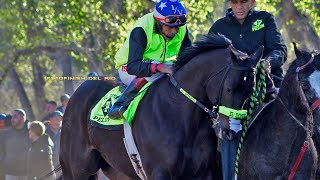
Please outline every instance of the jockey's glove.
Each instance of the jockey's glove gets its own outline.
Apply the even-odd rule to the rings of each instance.
[[[156,64],[156,71],[159,72],[166,74],[170,74],[171,75],[175,72],[175,68],[174,64],[166,64],[160,63],[162,64]]]

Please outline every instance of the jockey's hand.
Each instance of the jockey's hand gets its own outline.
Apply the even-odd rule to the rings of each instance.
[[[172,64],[157,64],[157,68],[156,66],[157,71],[165,74],[169,74],[172,75],[175,71],[175,66]]]
[[[270,60],[269,59],[265,59],[265,70],[267,74],[271,74],[271,67]]]

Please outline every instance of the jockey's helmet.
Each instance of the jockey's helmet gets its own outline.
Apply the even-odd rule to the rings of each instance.
[[[176,26],[182,26],[186,24],[187,16],[186,10],[179,0],[159,0],[161,1],[157,3],[154,9],[153,13],[155,20],[159,22],[164,25],[173,27]]]

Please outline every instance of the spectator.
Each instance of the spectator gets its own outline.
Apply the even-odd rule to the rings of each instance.
[[[5,124],[6,128],[12,127],[11,126],[11,122],[12,116],[9,114],[6,115],[6,120]]]
[[[5,129],[6,125],[6,121],[7,119],[5,114],[0,114],[0,130]]]
[[[27,168],[28,176],[28,180],[39,179],[43,178],[45,176],[49,173],[53,171],[53,164],[52,160],[53,150],[53,143],[50,137],[46,134],[45,133],[45,126],[42,122],[38,121],[34,121],[29,124],[29,138],[31,142],[31,144],[28,153],[28,164]],[[46,177],[45,179],[54,179],[54,176],[50,176],[51,178]]]
[[[49,124],[47,127],[46,132],[50,137],[54,143],[53,157],[53,161],[55,168],[59,163],[59,151],[60,145],[59,147],[60,141],[60,135],[61,131],[62,121],[63,114],[59,111],[55,111],[50,118],[49,123]]]
[[[91,72],[86,76],[89,77],[97,77],[99,75],[95,72]]]
[[[48,122],[51,116],[54,112],[55,110],[56,112],[57,107],[57,103],[54,101],[49,101],[46,106],[45,112],[46,114],[41,120],[41,122],[46,123],[47,123],[47,120]]]
[[[1,133],[0,138],[0,168],[6,176],[5,177],[6,180],[27,180],[27,155],[29,143],[28,132],[28,122],[26,119],[26,115],[24,110],[20,109],[15,109],[13,112],[11,121],[12,127],[5,130]]]
[[[60,99],[62,105],[57,108],[57,110],[63,113],[64,113],[67,106],[68,102],[70,98],[71,97],[67,94],[65,94],[61,96]]]

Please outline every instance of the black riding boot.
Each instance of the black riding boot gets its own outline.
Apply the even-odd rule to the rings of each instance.
[[[109,118],[114,119],[119,119],[123,117],[123,113],[124,113],[126,109],[129,104],[127,101],[131,100],[139,91],[147,82],[144,78],[135,78],[127,87],[121,95],[114,104],[108,111],[108,114]],[[122,104],[126,102],[126,106]]]

